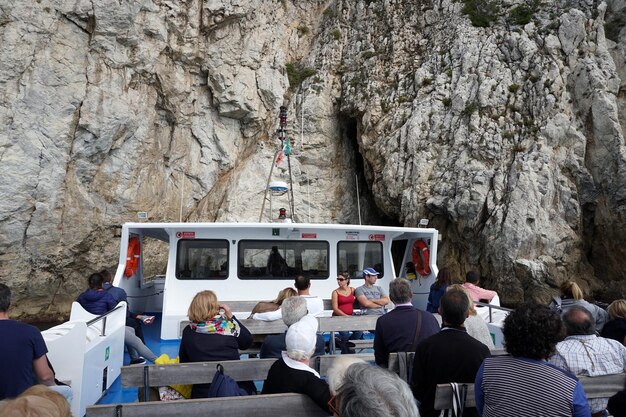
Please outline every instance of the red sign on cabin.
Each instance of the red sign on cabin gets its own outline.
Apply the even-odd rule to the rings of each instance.
[[[317,234],[315,233],[302,233],[301,236],[301,238],[317,238]]]
[[[369,240],[384,241],[385,239],[385,235],[383,234],[370,234],[369,236]]]
[[[177,238],[182,239],[180,238],[189,239],[195,239],[195,232],[177,232],[176,235]]]

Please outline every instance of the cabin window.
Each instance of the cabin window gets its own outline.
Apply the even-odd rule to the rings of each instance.
[[[226,240],[186,239],[180,239],[177,244],[176,278],[183,280],[202,280],[225,279],[228,277],[228,252],[229,242]]]
[[[382,242],[374,241],[340,241],[337,247],[338,252],[337,255],[338,262],[337,269],[338,272],[348,272],[351,279],[362,278],[362,270],[368,267],[372,267],[380,273],[379,278],[384,277],[383,252],[383,247]]]
[[[329,275],[328,261],[329,245],[326,241],[315,241],[241,240],[239,244],[238,257],[238,276],[242,279],[293,279],[300,274],[313,279],[327,279]]]

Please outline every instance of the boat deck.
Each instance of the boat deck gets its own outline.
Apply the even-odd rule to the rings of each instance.
[[[170,358],[174,358],[178,356],[180,340],[170,340],[164,341],[160,339],[161,317],[161,313],[144,313],[156,316],[153,324],[143,326],[144,336],[146,344],[155,355],[167,354]],[[117,378],[115,381],[98,402],[98,404],[132,403],[138,401],[138,388],[126,388],[121,386],[121,378]],[[128,353],[124,353],[124,365],[129,364],[130,360]],[[364,336],[367,340],[373,338],[372,333],[366,332]],[[362,353],[373,353],[373,349],[363,349]],[[257,388],[260,392],[262,388],[262,382],[257,382]],[[325,341],[329,341],[329,333],[323,334]]]
[[[174,340],[162,341],[160,337],[161,317],[161,313],[145,313],[156,316],[153,324],[143,326],[144,336],[145,342],[149,349],[158,357],[162,354],[166,354],[173,358],[178,356],[180,341]],[[121,377],[117,379],[98,402],[98,404],[129,403],[138,401],[138,392],[137,388],[124,388],[121,384]],[[130,361],[129,355],[125,351],[124,360],[126,366]]]

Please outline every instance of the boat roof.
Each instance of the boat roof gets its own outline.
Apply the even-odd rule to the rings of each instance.
[[[382,232],[393,233],[400,235],[404,233],[417,233],[427,235],[437,235],[438,231],[433,228],[425,228],[394,226],[364,225],[340,224],[318,223],[287,223],[279,222],[275,223],[229,222],[166,222],[161,223],[126,223],[122,225],[123,229],[140,229],[144,235],[168,241],[169,235],[164,233],[165,229],[185,230],[212,229],[239,229],[243,228],[254,229],[264,229],[277,228],[295,230],[306,230],[310,229],[321,230],[354,231]]]

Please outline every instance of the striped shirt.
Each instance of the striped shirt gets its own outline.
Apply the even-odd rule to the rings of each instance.
[[[526,417],[590,417],[590,410],[582,386],[578,380],[572,375],[547,363],[526,358],[506,356],[486,358],[477,374],[475,384],[476,408],[481,415],[487,417],[501,417],[505,416]]]
[[[552,364],[576,375],[597,376],[615,374],[626,372],[626,348],[620,343],[614,340],[602,338],[595,335],[575,335],[567,337],[564,341],[557,344],[556,349],[556,354],[548,361]],[[608,402],[608,398],[589,399],[590,408],[593,413],[604,410]]]

